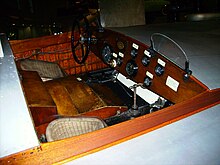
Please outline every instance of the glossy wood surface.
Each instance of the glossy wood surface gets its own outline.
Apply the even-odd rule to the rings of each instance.
[[[37,72],[33,71],[20,71],[21,77],[21,79],[27,102],[30,107],[43,107],[52,106],[56,106],[51,96],[44,85],[40,77]]]
[[[104,119],[108,119],[106,118],[116,115],[118,111],[123,112],[127,110],[127,107],[121,106],[108,106],[104,107],[91,111],[76,115],[79,116],[84,116],[97,117],[104,120]],[[52,115],[45,118],[44,119],[44,124],[38,125],[37,124],[36,129],[38,136],[39,138],[41,135],[46,133],[46,129],[49,123],[54,120],[60,117],[71,117],[69,116],[56,115]]]
[[[98,117],[102,119],[106,119],[117,114],[118,110],[121,113],[127,110],[128,108],[124,106],[108,106],[106,107],[100,108],[92,111],[81,114],[83,116],[85,116]]]
[[[23,86],[24,91],[28,106],[31,112],[31,113],[35,126],[38,126],[49,121],[48,120],[49,117],[57,114],[57,107],[53,100],[51,96],[45,87],[40,77],[37,72],[33,71],[22,71],[20,70],[22,86]]]
[[[57,115],[57,110],[56,106],[50,106],[46,107],[29,107],[31,112],[32,118],[33,118],[35,127],[36,127],[45,123],[52,121],[51,118],[51,116]]]
[[[46,143],[42,143],[40,146],[23,151],[0,159],[0,164],[42,164],[63,163],[112,146],[122,142],[149,132],[199,112],[220,103],[220,89],[210,90],[195,78],[192,75],[188,81],[183,81],[182,77],[184,72],[175,65],[172,64],[163,57],[159,55],[155,55],[151,60],[151,64],[144,68],[141,63],[140,57],[135,60],[139,67],[138,75],[129,78],[137,82],[142,82],[147,70],[154,74],[153,84],[148,88],[151,90],[170,100],[171,101],[176,104],[156,112],[146,115],[115,125],[97,131],[63,140]],[[92,51],[100,57],[101,57],[100,51],[105,43],[111,44],[117,54],[119,50],[116,43],[119,39],[125,42],[125,49],[121,50],[124,54],[123,64],[115,69],[126,75],[125,66],[130,59],[131,44],[135,43],[140,46],[138,53],[141,57],[144,50],[148,48],[148,46],[141,43],[126,36],[106,30],[104,34],[98,34],[97,36],[99,39],[97,45],[92,46]],[[157,77],[154,72],[154,69],[157,63],[158,58],[159,58],[166,62],[166,69],[163,76]],[[179,81],[180,85],[177,92],[175,92],[168,88],[165,84],[168,75]],[[103,118],[113,114],[111,109],[106,108],[84,114],[89,116],[98,115]],[[28,55],[32,54],[35,49],[44,45],[43,47],[47,47],[45,41],[42,45],[38,43],[34,48],[34,43],[30,44],[26,50]],[[19,55],[22,43],[20,41],[15,44],[21,45],[13,48]],[[97,65],[93,68],[97,69],[101,64],[101,67],[106,66],[100,63],[91,63],[90,66]],[[57,56],[53,54],[50,56],[45,56],[41,59],[49,59]],[[81,70],[85,66],[76,66]],[[54,44],[59,43],[58,39]],[[55,48],[53,47],[47,48],[49,49]],[[85,67],[83,71],[89,71],[85,69]],[[39,126],[36,130],[40,130]],[[47,124],[45,124],[44,129],[45,129]],[[68,59],[67,63],[71,61]],[[45,50],[42,47],[41,50]]]
[[[66,74],[70,75],[77,74],[81,74],[90,71],[105,68],[107,67],[94,53],[90,52],[87,61],[83,64],[77,64],[73,58],[71,46],[71,42],[70,37],[71,37],[71,33],[67,32],[69,33],[64,33],[59,35],[47,36],[36,38],[31,39],[10,41],[11,48],[15,57],[16,61],[20,60],[21,59],[27,59],[25,58],[31,59],[47,61],[57,63],[62,69]],[[77,47],[75,52],[76,54],[80,53],[80,52]]]
[[[119,52],[124,54],[124,57],[122,58],[123,62],[121,66],[117,65],[116,69],[121,73],[126,76],[130,79],[138,83],[143,83],[146,76],[146,72],[150,72],[153,76],[152,85],[147,88],[156,93],[174,103],[178,103],[188,99],[195,96],[200,93],[208,89],[207,87],[194,77],[192,75],[188,80],[184,80],[183,78],[185,71],[181,69],[176,65],[171,62],[160,54],[156,54],[150,58],[150,62],[148,66],[144,66],[141,61],[145,50],[148,50],[149,46],[122,34],[109,30],[105,30],[104,34],[97,34],[98,43],[91,48],[94,53],[103,59],[101,52],[103,47],[107,44],[111,46],[113,52],[119,56]],[[135,61],[138,67],[138,73],[134,76],[129,76],[126,71],[126,64],[131,60]],[[165,68],[164,74],[160,76],[156,75],[154,70],[158,63],[158,60],[161,60],[166,63]],[[175,91],[166,85],[166,83],[168,76],[171,77],[179,83],[178,89],[179,90]],[[131,58],[131,51],[133,47],[133,43],[139,46],[138,53],[136,58]],[[124,49],[119,49],[117,44],[120,40],[124,45]]]
[[[58,114],[60,115],[69,116],[73,116],[79,114],[96,109],[102,107],[106,105],[104,101],[98,97],[96,93],[83,81],[81,81],[77,80],[77,76],[68,76],[46,82],[44,82],[44,86],[46,87],[53,99],[57,106]]]
[[[42,40],[42,37],[31,39],[22,40],[18,40],[10,41],[11,47],[14,54],[25,52],[31,50],[41,50],[41,49],[49,46],[61,44],[65,43],[70,42],[71,34],[72,33],[65,33],[55,36],[54,35],[50,36],[44,36]]]
[[[41,146],[3,158],[0,161],[1,164],[49,164],[61,162],[63,163],[100,150],[122,142],[132,138],[136,137],[177,121],[191,115],[197,113],[210,107],[220,103],[220,89],[215,89],[217,90],[206,91],[189,100],[183,102],[169,107],[157,112],[115,125],[93,132],[79,136],[74,137],[70,138],[64,140],[41,144]]]

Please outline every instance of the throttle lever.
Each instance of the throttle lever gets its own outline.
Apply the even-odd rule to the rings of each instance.
[[[137,87],[142,86],[144,85],[141,83],[137,83],[139,84],[135,84],[129,88],[132,89],[133,89],[133,94],[134,92],[133,99],[133,105],[131,109],[133,116],[137,116],[141,113],[138,111],[137,100],[137,92],[136,94]]]

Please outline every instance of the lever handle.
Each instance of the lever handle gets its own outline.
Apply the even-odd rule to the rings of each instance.
[[[137,101],[137,96],[136,91],[137,87],[142,86],[144,85],[141,83],[136,83],[138,84],[135,84],[129,88],[132,89],[133,89],[134,94],[133,99],[133,105],[132,109],[134,110],[138,110]]]

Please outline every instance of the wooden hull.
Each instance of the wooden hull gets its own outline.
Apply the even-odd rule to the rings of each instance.
[[[187,89],[187,85],[183,85],[183,87],[179,93],[164,92],[163,94],[172,100],[176,104],[159,111],[149,114],[102,129],[94,132],[58,141],[43,143],[36,147],[14,154],[5,157],[0,159],[0,164],[52,164],[54,163],[61,164],[104,149],[110,147],[128,140],[150,132],[197,113],[220,103],[220,89],[210,90],[204,85],[193,77],[190,80],[192,84]],[[72,57],[72,54],[70,44],[70,33],[65,33],[58,36],[51,36],[21,41],[11,41],[11,46],[16,60],[25,58],[29,58],[57,63],[68,75],[76,75],[108,67],[102,62],[99,48],[101,48],[103,43],[92,49],[94,53],[91,52],[85,64],[81,65],[77,64]],[[37,118],[36,111],[36,107],[30,106],[31,112],[35,121],[35,127],[38,133],[44,133],[48,123],[54,119],[53,116],[57,115],[57,109],[52,107],[58,103],[52,101],[48,107],[48,103],[44,108],[37,112],[41,112],[46,121],[41,121],[42,115]],[[103,106],[92,111],[73,114],[72,115],[96,116],[100,118],[105,119],[116,114],[118,110],[123,111],[127,110],[127,107],[119,106]],[[159,89],[153,85],[151,90],[161,93],[165,88]],[[184,96],[183,98],[179,97],[184,94],[184,89],[188,97]],[[138,76],[135,81],[142,80],[141,76]],[[46,114],[45,109],[51,109]],[[172,70],[174,66],[170,66],[170,70]],[[125,37],[130,42],[131,39]],[[177,74],[177,79],[180,79]]]
[[[177,121],[206,109],[210,107],[220,103],[219,99],[220,95],[220,90],[214,90],[200,95],[191,100],[185,102],[165,109],[163,111],[159,111],[147,116],[140,117],[136,119],[129,121],[113,126],[98,131],[83,135],[59,141],[47,143],[42,144],[38,147],[15,154],[1,159],[1,164],[43,164],[62,163],[70,161],[85,155],[93,153],[106,148],[128,140],[132,138],[136,137]],[[104,110],[108,112],[108,108]]]

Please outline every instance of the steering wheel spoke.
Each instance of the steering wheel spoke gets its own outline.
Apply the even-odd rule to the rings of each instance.
[[[78,18],[73,22],[71,38],[71,44],[73,57],[75,61],[79,64],[80,64],[84,63],[88,56],[89,52],[91,37],[88,20],[87,19],[86,17],[83,17],[81,20]]]

